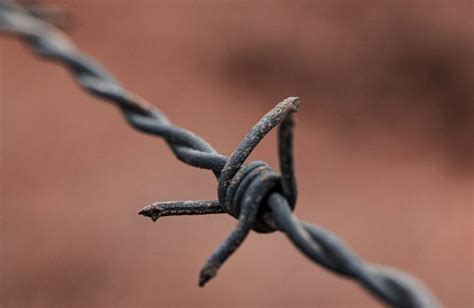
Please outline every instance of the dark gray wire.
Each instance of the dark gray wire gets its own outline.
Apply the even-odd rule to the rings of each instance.
[[[0,0],[0,30],[22,38],[37,54],[59,62],[68,67],[79,84],[88,92],[111,102],[119,107],[130,125],[142,132],[163,137],[178,159],[192,166],[212,170],[218,180],[218,200],[165,202],[154,203],[142,209],[139,213],[155,220],[161,216],[227,213],[238,219],[237,227],[207,261],[201,272],[200,286],[216,275],[218,269],[239,246],[252,228],[258,232],[271,232],[278,230],[284,232],[298,249],[313,261],[340,275],[356,280],[372,294],[387,304],[400,307],[433,307],[439,305],[429,291],[412,277],[393,269],[368,264],[362,261],[334,235],[324,229],[298,220],[292,213],[296,203],[297,193],[292,150],[293,132],[293,113],[298,110],[299,98],[289,98],[281,102],[259,121],[229,158],[220,154],[202,138],[183,128],[174,126],[162,112],[142,98],[122,87],[117,80],[97,63],[83,54],[60,32],[52,25],[34,16],[13,1]],[[279,135],[280,175],[264,162],[255,161],[244,165],[245,160],[266,134],[280,123]]]

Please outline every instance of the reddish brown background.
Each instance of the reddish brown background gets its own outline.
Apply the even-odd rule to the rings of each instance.
[[[89,1],[49,1],[66,7],[74,14],[73,27],[67,31],[75,42],[116,74],[123,83],[158,106],[175,122],[207,138],[220,152],[229,154],[253,124],[277,102],[288,96],[300,96],[303,103],[297,118],[296,156],[300,197],[295,213],[300,217],[336,232],[366,260],[402,268],[424,281],[447,307],[473,306],[472,169],[472,41],[472,1],[312,1],[279,2],[161,1]],[[215,198],[216,183],[210,172],[190,168],[177,161],[161,140],[137,133],[128,127],[117,110],[80,90],[63,67],[37,59],[19,41],[1,37],[1,51],[2,174],[1,211],[1,305],[5,307],[125,306],[280,307],[380,306],[356,284],[340,278],[307,261],[281,234],[261,235],[253,233],[204,290],[197,287],[197,276],[202,263],[236,223],[230,216],[164,218],[155,224],[135,214],[143,205],[156,200],[197,199]],[[275,137],[272,133],[253,156],[276,165]]]

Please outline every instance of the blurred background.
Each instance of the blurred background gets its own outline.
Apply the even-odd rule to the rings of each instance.
[[[473,167],[473,1],[73,1],[42,1],[68,9],[73,18],[67,33],[82,50],[96,58],[132,90],[151,101],[178,124],[201,135],[227,156],[262,115],[287,96],[299,96],[303,102],[297,117],[295,148],[299,198],[295,213],[303,219],[334,231],[365,260],[401,268],[424,281],[446,307],[472,307],[473,303]],[[375,307],[382,306],[355,283],[321,269],[301,255],[282,234],[252,234],[204,289],[196,287],[201,265],[237,222],[229,216],[165,217],[153,223],[136,212],[151,201],[209,199],[216,198],[216,182],[210,172],[189,167],[177,161],[162,140],[132,131],[115,108],[85,93],[76,85],[65,68],[37,58],[19,41],[2,35],[0,81],[2,149],[0,304],[5,307],[233,306],[238,307]],[[275,133],[270,134],[250,158],[265,160],[277,168]]]

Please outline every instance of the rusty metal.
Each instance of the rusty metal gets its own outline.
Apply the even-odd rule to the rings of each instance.
[[[0,0],[0,30],[23,40],[39,55],[58,62],[68,68],[82,88],[92,94],[110,102],[119,107],[129,124],[139,131],[161,137],[165,140],[178,159],[191,166],[212,170],[218,181],[218,200],[162,202],[156,202],[140,210],[139,214],[150,217],[154,221],[163,216],[178,215],[197,215],[223,213],[229,214],[238,220],[235,229],[207,260],[199,276],[199,285],[203,286],[216,275],[218,270],[243,242],[250,230],[262,233],[282,231],[296,247],[312,261],[341,276],[355,280],[370,293],[386,304],[401,307],[433,307],[439,305],[434,296],[419,282],[409,275],[387,267],[372,265],[361,260],[336,236],[323,228],[301,221],[292,213],[296,204],[297,192],[293,159],[293,115],[298,109],[301,100],[295,97],[288,98],[279,103],[252,128],[230,157],[220,154],[202,138],[183,128],[173,125],[162,112],[144,99],[126,89],[109,73],[97,63],[77,49],[69,39],[52,25],[12,1]],[[256,161],[245,164],[246,159],[267,133],[279,124],[278,149],[281,175],[264,162]]]

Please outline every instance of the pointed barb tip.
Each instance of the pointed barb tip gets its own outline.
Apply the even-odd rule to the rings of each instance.
[[[161,216],[159,211],[156,210],[148,206],[139,211],[138,214],[144,216],[148,217],[154,222]]]
[[[217,268],[213,266],[209,266],[202,269],[199,278],[199,285],[200,287],[204,287],[206,284],[208,282],[217,275]]]

